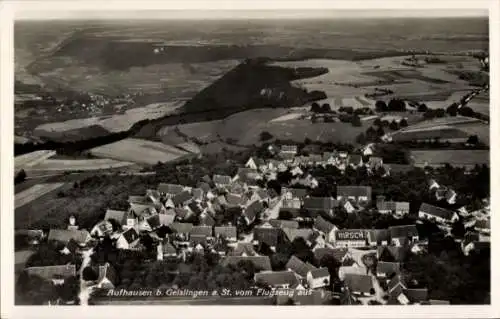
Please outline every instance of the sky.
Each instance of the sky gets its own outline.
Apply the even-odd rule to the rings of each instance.
[[[424,18],[447,17],[488,17],[488,10],[469,9],[445,10],[434,9],[424,10],[420,9],[406,10],[349,10],[345,9],[333,10],[138,10],[124,10],[93,11],[87,10],[69,11],[64,9],[47,11],[35,10],[21,10],[16,12],[15,18],[19,20],[75,20],[79,19],[83,20],[140,19],[173,19],[177,20],[182,19],[304,19],[313,18],[318,19],[365,18],[414,17]]]

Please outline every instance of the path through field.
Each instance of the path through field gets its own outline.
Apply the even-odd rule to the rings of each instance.
[[[16,194],[15,195],[15,207],[16,209],[27,204],[36,199],[63,186],[66,183],[41,183],[43,184],[38,184],[31,187]]]

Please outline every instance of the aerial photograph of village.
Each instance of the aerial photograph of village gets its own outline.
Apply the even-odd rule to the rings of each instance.
[[[130,18],[16,19],[14,26],[14,187],[15,305],[451,305],[490,305],[490,129],[489,26],[488,11],[435,11],[410,16],[397,12],[359,15],[352,11],[273,18],[272,14],[247,18],[181,18],[156,12],[155,18]]]

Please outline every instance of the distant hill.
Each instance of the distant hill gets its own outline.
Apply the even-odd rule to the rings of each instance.
[[[325,98],[324,92],[316,91],[308,92],[304,89],[292,86],[290,81],[302,78],[317,76],[328,72],[327,68],[286,68],[267,65],[267,59],[249,59],[234,68],[212,84],[197,94],[183,106],[184,113],[202,112],[214,110],[231,109],[240,110],[261,107],[287,107],[300,106],[308,102]]]

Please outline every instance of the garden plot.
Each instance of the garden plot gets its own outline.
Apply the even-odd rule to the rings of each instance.
[[[52,159],[48,159],[35,166],[29,168],[28,172],[39,171],[79,171],[111,169],[114,168],[126,167],[134,164],[135,163],[128,162],[118,161],[110,159],[96,159],[74,160]]]

